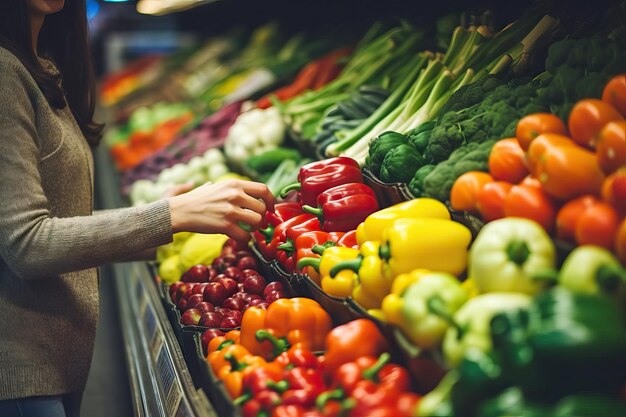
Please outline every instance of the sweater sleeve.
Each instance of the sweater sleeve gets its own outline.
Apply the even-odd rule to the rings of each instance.
[[[23,279],[36,279],[50,277],[63,273],[86,269],[123,259],[134,253],[172,241],[171,219],[168,200],[161,200],[144,206],[121,209],[96,215],[58,218],[51,215],[48,202],[43,189],[38,165],[41,157],[39,149],[33,104],[34,98],[29,95],[26,85],[34,82],[15,69],[13,64],[0,60],[0,199],[0,255],[13,272]]]

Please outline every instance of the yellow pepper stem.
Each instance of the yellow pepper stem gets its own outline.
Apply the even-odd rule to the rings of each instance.
[[[356,273],[358,273],[362,263],[363,258],[361,256],[357,257],[359,258],[346,260],[339,262],[330,269],[329,274],[331,277],[335,277],[337,274],[343,270],[350,270]]]
[[[312,246],[311,250],[313,253],[321,256],[326,249],[333,246],[336,246],[336,243],[332,241],[328,241],[323,244],[316,244]]]
[[[303,257],[305,258],[302,258],[298,261],[297,266],[298,270],[301,270],[309,266],[313,268],[319,273],[319,269],[321,260],[320,258],[307,257]]]

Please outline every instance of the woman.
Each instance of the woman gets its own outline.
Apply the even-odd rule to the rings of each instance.
[[[241,222],[257,228],[265,211],[274,204],[266,185],[251,182],[233,181],[201,186],[192,191],[140,207],[119,209],[93,216],[93,164],[90,147],[98,145],[103,126],[94,122],[94,82],[89,60],[84,0],[11,0],[0,2],[0,373],[0,416],[76,416],[89,370],[95,335],[98,310],[98,280],[96,267],[168,243],[176,232],[224,233],[238,240],[247,240],[248,234],[237,225]]]

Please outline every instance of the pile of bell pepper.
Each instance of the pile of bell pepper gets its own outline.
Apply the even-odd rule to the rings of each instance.
[[[280,300],[265,311],[253,307],[245,311],[241,328],[213,338],[208,343],[207,361],[214,375],[223,385],[235,404],[240,406],[243,417],[341,416],[357,417],[374,416],[411,416],[421,397],[412,391],[412,383],[408,370],[390,362],[389,346],[376,325],[369,319],[357,319],[331,329],[329,316],[314,300],[296,298]]]
[[[448,273],[456,276],[462,274],[466,269],[468,249],[472,234],[467,227],[450,219],[450,214],[444,204],[436,200],[425,198],[418,198],[380,210],[368,216],[356,229],[359,251],[324,251],[319,262],[322,286],[330,295],[341,297],[351,296],[357,303],[376,317],[384,318],[384,313],[381,309],[383,298],[392,292],[392,285],[397,277],[417,269],[427,269]]]
[[[625,266],[626,261],[626,112],[615,101],[617,89],[626,89],[626,74],[621,74],[610,80],[606,85],[601,99],[593,98],[582,99],[574,105],[566,121],[551,113],[536,113],[525,116],[517,124],[515,137],[505,138],[497,142],[492,149],[488,161],[489,173],[472,171],[458,178],[452,188],[450,200],[453,209],[473,212],[488,222],[505,217],[520,217],[534,220],[553,236],[576,245],[594,245],[603,247],[616,253]]]
[[[264,227],[254,232],[252,237],[262,255],[268,259],[275,259],[287,273],[308,272],[319,285],[318,275],[304,265],[297,269],[298,260],[307,257],[317,257],[324,248],[335,246],[351,248],[356,246],[356,226],[370,214],[378,210],[379,205],[373,190],[363,183],[363,178],[358,164],[355,160],[344,157],[337,157],[304,165],[299,171],[298,182],[285,188],[282,193],[286,195],[291,190],[299,189],[297,201],[276,203],[274,211],[267,213]]]

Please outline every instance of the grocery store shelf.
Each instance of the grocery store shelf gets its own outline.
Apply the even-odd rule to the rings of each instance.
[[[164,417],[181,416],[211,417],[216,415],[204,392],[195,388],[182,353],[153,284],[146,264],[137,262],[114,265],[114,280],[116,285],[120,311],[120,316],[131,386],[134,398],[133,406],[136,416],[160,416]]]

